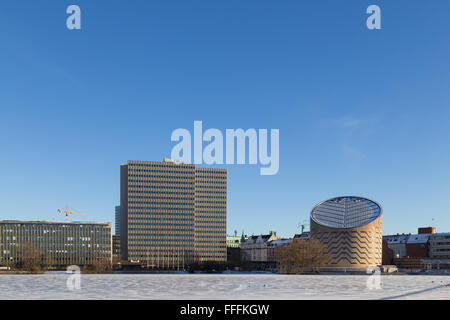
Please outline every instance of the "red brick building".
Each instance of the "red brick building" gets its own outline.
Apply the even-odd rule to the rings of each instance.
[[[410,236],[406,244],[406,255],[407,257],[416,258],[427,258],[428,256],[428,243],[429,235],[431,234],[418,234],[414,235],[410,235]]]

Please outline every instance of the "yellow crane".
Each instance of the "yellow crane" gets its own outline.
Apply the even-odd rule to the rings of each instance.
[[[65,210],[61,209],[58,209],[57,212],[60,213],[65,213],[66,217],[66,220],[68,223],[69,219],[69,214],[74,214],[87,216],[87,214],[86,213],[82,213],[71,211],[69,211],[69,207],[65,207],[67,208]]]

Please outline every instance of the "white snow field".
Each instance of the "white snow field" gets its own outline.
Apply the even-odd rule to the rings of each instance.
[[[38,275],[0,275],[0,299],[231,299],[235,300],[240,299],[248,300],[255,299],[407,299],[450,299],[450,276],[408,275],[381,275],[382,289],[369,289],[366,284],[369,276],[361,275],[287,275],[265,274],[113,274],[81,274],[80,290],[69,290],[66,284],[70,275],[62,273],[53,273]]]

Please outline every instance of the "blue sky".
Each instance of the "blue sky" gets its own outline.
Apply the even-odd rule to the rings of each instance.
[[[415,232],[418,226],[436,225],[439,231],[450,231],[450,131],[449,127],[450,113],[450,3],[445,0],[429,2],[417,1],[269,1],[265,0],[119,1],[51,0],[43,1],[3,0],[0,5],[0,219],[65,219],[55,211],[67,205],[87,214],[90,221],[113,221],[114,208],[119,202],[119,165],[129,160],[160,160],[171,153],[170,135],[175,128],[193,129],[193,120],[202,120],[204,128],[280,128],[280,170],[276,176],[260,176],[258,166],[229,165],[228,230],[256,234],[276,230],[280,235],[289,236],[298,231],[297,224],[308,219],[311,208],[320,201],[339,195],[360,195],[378,201],[384,208],[384,233]],[[71,4],[80,5],[82,12],[82,31],[69,31],[66,27],[66,7]],[[382,29],[373,31],[366,29],[366,9],[371,3],[381,6]]]

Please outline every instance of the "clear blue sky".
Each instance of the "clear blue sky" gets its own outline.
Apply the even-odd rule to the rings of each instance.
[[[160,160],[171,153],[170,134],[176,128],[192,129],[194,120],[202,120],[205,128],[280,128],[280,172],[274,176],[260,176],[258,166],[229,166],[228,231],[238,230],[256,234],[276,230],[280,235],[290,236],[298,231],[297,223],[309,218],[310,209],[320,201],[339,195],[361,195],[378,201],[384,207],[384,233],[415,232],[417,227],[435,224],[439,231],[450,231],[450,1],[422,1],[337,1],[197,0],[183,1],[1,0],[0,8],[0,219],[65,219],[55,211],[66,205],[87,214],[90,221],[114,221],[114,205],[119,204],[119,165],[129,160]],[[66,30],[66,7],[71,4],[80,5],[82,12],[82,31]],[[380,5],[382,12],[382,30],[371,31],[366,28],[366,7],[371,4]]]

